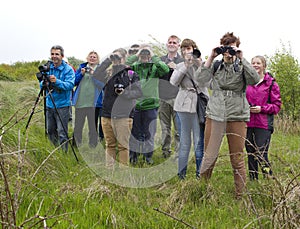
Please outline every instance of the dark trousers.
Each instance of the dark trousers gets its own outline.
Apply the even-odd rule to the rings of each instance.
[[[97,146],[98,139],[97,130],[95,122],[95,107],[88,107],[84,108],[75,108],[75,119],[74,136],[76,144],[79,145],[82,143],[82,134],[85,121],[86,117],[87,118],[88,124],[88,130],[89,144],[92,148],[93,147]]]
[[[272,176],[272,172],[268,158],[268,151],[271,138],[271,131],[269,130],[258,128],[247,128],[247,133],[245,145],[248,156],[248,163],[249,175],[251,180],[258,179],[258,168],[260,164],[263,173],[267,173]]]
[[[152,158],[153,153],[154,149],[154,138],[156,133],[157,125],[157,120],[158,110],[156,107],[155,109],[145,110],[135,110],[134,115],[133,121],[132,134],[130,140],[130,158],[136,158],[138,153],[139,154],[143,154],[146,159],[148,158]]]
[[[104,139],[104,135],[102,127],[101,117],[102,113],[102,107],[96,107],[95,112],[95,124],[97,129],[98,135],[101,140]]]

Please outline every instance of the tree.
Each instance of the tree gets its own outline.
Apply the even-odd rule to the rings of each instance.
[[[272,74],[275,78],[280,87],[281,96],[282,100],[282,109],[279,115],[281,116],[286,115],[292,118],[293,121],[299,119],[300,111],[300,69],[299,64],[297,60],[291,53],[291,48],[287,49],[283,43],[281,52],[277,50],[275,54],[269,58],[270,65],[269,63],[269,69]]]

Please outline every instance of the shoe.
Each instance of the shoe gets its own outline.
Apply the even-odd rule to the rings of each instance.
[[[186,176],[183,174],[178,174],[179,181],[180,180],[185,180]]]
[[[165,151],[162,153],[164,158],[166,158],[170,157],[171,153],[171,151]]]
[[[152,158],[146,158],[146,162],[148,165],[152,165],[154,163]]]
[[[134,157],[130,158],[130,164],[135,165],[136,165],[138,161],[137,158],[138,157]]]

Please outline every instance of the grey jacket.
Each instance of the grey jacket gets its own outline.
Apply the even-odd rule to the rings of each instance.
[[[179,112],[183,112],[196,113],[197,93],[202,92],[209,96],[207,87],[209,84],[209,82],[198,83],[197,79],[198,79],[201,71],[201,67],[196,68],[192,67],[187,68],[183,62],[176,65],[176,68],[171,75],[170,82],[172,85],[179,86],[179,91],[176,97],[174,105],[174,110]],[[196,89],[195,89],[191,80],[192,78],[196,86]]]
[[[198,79],[199,83],[211,81],[210,88],[212,90],[212,94],[210,97],[206,111],[206,114],[208,118],[218,121],[249,121],[250,115],[249,105],[246,98],[245,93],[245,89],[246,85],[252,85],[256,84],[259,80],[259,75],[247,60],[243,58],[238,64],[238,69],[234,69],[234,64],[228,64],[223,62],[216,71],[213,76],[214,66],[213,62],[210,68],[208,68],[203,66]]]

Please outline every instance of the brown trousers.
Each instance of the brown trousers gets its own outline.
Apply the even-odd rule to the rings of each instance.
[[[118,151],[120,165],[128,165],[129,161],[129,141],[131,133],[132,126],[133,120],[130,118],[111,119],[109,118],[101,117],[102,127],[106,144],[106,165],[109,167],[113,167],[116,159],[116,156]]]
[[[245,188],[246,184],[246,173],[244,156],[243,151],[245,145],[246,127],[246,123],[242,121],[222,122],[218,122],[207,118],[204,137],[204,156],[201,167],[200,172],[200,177],[207,179],[211,177],[213,169],[217,160],[222,140],[225,134],[227,138],[228,142],[231,163],[234,175],[235,191],[236,196],[239,197],[243,192]]]

